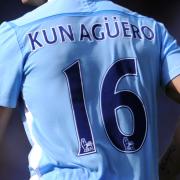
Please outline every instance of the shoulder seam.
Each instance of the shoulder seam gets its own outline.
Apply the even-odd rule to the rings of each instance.
[[[16,30],[14,28],[15,25],[14,24],[10,22],[6,22],[11,28],[13,30],[16,37],[17,42],[20,52],[22,60],[23,60],[23,55],[22,48],[21,47],[18,39]],[[20,68],[21,74],[22,72],[22,68]]]
[[[43,17],[39,19],[32,21],[26,24],[20,25],[15,24],[17,23],[13,23],[17,20],[13,21],[11,21],[9,22],[13,25],[11,26],[17,26],[22,27],[28,25],[30,25],[32,23],[38,22],[48,18],[51,18],[57,16],[66,16],[66,17],[70,16],[74,17],[83,16],[81,17],[86,16],[94,16],[99,14],[110,13],[114,13],[119,14],[126,15],[136,18],[142,18],[140,19],[146,18],[150,20],[151,21],[156,21],[153,18],[144,16],[135,12],[132,14],[126,13],[128,12],[124,12],[117,10],[102,10],[100,11],[86,12],[82,12],[66,13],[56,14],[49,16]]]

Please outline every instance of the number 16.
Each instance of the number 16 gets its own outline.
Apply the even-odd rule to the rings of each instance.
[[[102,83],[101,92],[101,110],[105,128],[107,135],[113,146],[119,150],[119,151],[129,153],[138,151],[142,146],[144,142],[146,136],[147,126],[147,121],[145,109],[143,103],[140,98],[134,93],[128,90],[125,90],[117,92],[116,89],[117,86],[123,77],[137,75],[137,70],[136,63],[135,59],[129,59],[125,59],[119,60],[112,65],[107,72]],[[76,61],[71,67],[67,68],[64,72],[66,76],[68,82],[75,122],[78,137],[79,145],[78,155],[83,155],[92,153],[96,152],[96,148],[86,108],[83,91],[83,85],[82,81],[80,65],[79,61]],[[122,106],[126,108],[131,112],[134,122],[134,132],[130,135],[126,135],[122,133],[119,129],[118,124],[116,120],[116,110],[122,107]]]

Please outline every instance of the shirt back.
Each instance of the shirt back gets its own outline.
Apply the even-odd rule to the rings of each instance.
[[[17,20],[3,24],[2,31],[7,33],[4,42],[9,43],[8,47],[16,48],[16,52],[6,53],[5,47],[0,59],[9,59],[6,66],[11,67],[11,76],[6,73],[2,79],[8,83],[1,86],[0,91],[7,94],[0,104],[10,107],[15,107],[20,94],[22,100],[20,105],[26,115],[24,123],[27,134],[32,146],[32,150],[29,157],[30,167],[34,169],[49,164],[57,165],[60,169],[57,179],[61,179],[120,180],[153,180],[158,179],[157,163],[158,159],[156,125],[156,97],[160,82],[165,85],[180,72],[180,64],[177,60],[180,56],[180,50],[173,38],[168,34],[163,25],[151,19],[130,11],[109,1],[94,1],[88,0],[84,1],[70,0],[63,1],[55,0],[47,3]]]

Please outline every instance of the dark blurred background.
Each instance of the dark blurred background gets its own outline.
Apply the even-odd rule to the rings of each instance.
[[[28,168],[28,154],[30,150],[30,146],[26,138],[19,115],[16,111],[13,115],[4,138],[0,145],[0,180],[28,180],[29,175]],[[169,31],[178,41],[180,44],[180,0],[170,0],[172,1],[158,0],[155,1],[151,0],[116,0],[116,2],[134,11],[136,11],[144,15],[153,17],[157,20],[162,22],[165,24]],[[173,102],[165,96],[163,92],[160,92],[159,103],[159,152],[161,156],[161,154],[167,146],[172,136],[175,125],[180,114],[180,106]],[[14,19],[33,9],[33,7],[29,7],[21,4],[21,0],[1,0],[0,5],[0,22]]]

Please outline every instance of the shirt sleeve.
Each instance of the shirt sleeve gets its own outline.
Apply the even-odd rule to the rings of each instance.
[[[16,36],[16,34],[14,30],[8,23],[4,22],[0,27],[0,106],[8,107],[11,108],[15,108],[16,106],[20,91],[21,87],[22,75],[22,67],[23,63],[22,60],[22,56]]]
[[[164,25],[160,24],[161,36],[161,73],[161,80],[162,84],[164,87],[173,79],[177,76],[180,75],[180,46],[178,46],[177,42],[168,32]]]

